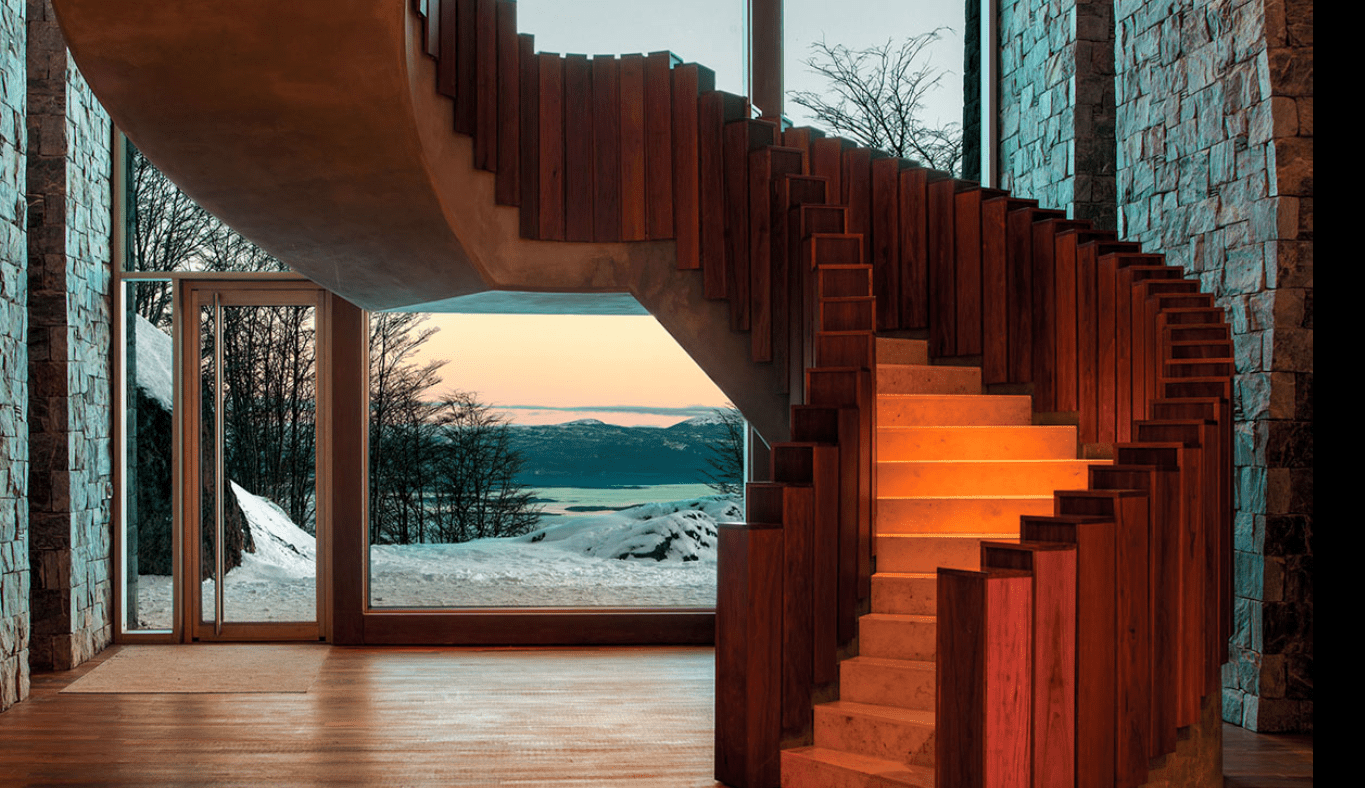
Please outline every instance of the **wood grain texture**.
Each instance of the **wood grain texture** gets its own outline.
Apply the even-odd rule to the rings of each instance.
[[[929,344],[929,355],[935,358],[957,356],[956,335],[955,255],[954,249],[955,231],[955,181],[946,178],[928,183],[928,240]]]
[[[872,227],[871,172],[872,150],[860,147],[851,147],[843,150],[841,164],[842,176],[841,187],[842,201],[848,208],[848,232],[862,235],[863,259],[869,262],[872,258]]]
[[[539,165],[538,188],[539,226],[538,237],[542,240],[564,240],[566,232],[565,177],[564,167],[565,147],[563,57],[553,53],[542,53],[537,56],[539,71]]]
[[[458,85],[455,95],[454,128],[457,133],[471,135],[475,134],[478,102],[477,55],[477,15],[476,0],[446,0],[456,4],[456,33],[457,39],[455,73]]]
[[[1006,197],[993,197],[982,201],[980,213],[981,219],[981,300],[982,334],[982,382],[986,384],[1003,383],[1009,381],[1009,333],[1008,316],[1009,294],[1006,268],[1007,250],[1006,224],[1010,200]]]
[[[621,208],[621,241],[646,240],[648,236],[646,182],[645,81],[645,60],[642,54],[627,54],[620,57],[619,87]]]
[[[898,158],[881,158],[871,162],[871,188],[872,238],[870,262],[873,266],[875,289],[879,305],[877,317],[879,330],[894,330],[902,327],[901,304],[900,200],[899,187],[902,160]]]
[[[1058,233],[1070,229],[1085,229],[1088,223],[1055,218],[1033,223],[1032,279],[1032,305],[1033,369],[1032,374],[1034,406],[1035,412],[1056,412],[1056,373],[1058,365],[1056,354],[1057,281],[1055,259],[1056,249],[1055,240]]]
[[[672,55],[666,51],[650,53],[645,60],[645,93],[644,97],[646,213],[647,237],[651,239],[670,239],[674,237],[673,174]]]
[[[621,240],[622,209],[621,204],[621,188],[620,63],[613,55],[595,55],[591,61],[593,85],[593,112],[592,121],[595,195],[593,201],[593,237],[597,242],[615,242]]]
[[[516,16],[517,6],[515,0],[497,0],[497,70],[498,74],[497,123],[498,144],[497,151],[497,175],[495,183],[495,202],[500,205],[518,205],[520,201],[520,83],[519,45]]]
[[[540,97],[539,62],[534,49],[534,37],[522,33],[518,38],[520,81],[519,141],[520,145],[520,188],[519,213],[521,238],[539,239],[540,205],[539,183],[540,171]]]
[[[728,197],[726,187],[724,129],[728,123],[742,119],[747,110],[747,101],[742,97],[719,91],[703,92],[698,105],[699,184],[701,248],[704,288],[707,299],[728,298],[730,277],[729,242],[726,233]]]
[[[474,138],[474,161],[476,168],[495,172],[498,160],[498,51],[497,8],[496,0],[475,0],[476,50],[476,128]]]
[[[564,60],[565,130],[565,186],[566,192],[565,217],[565,240],[577,242],[591,242],[594,238],[595,187],[594,124],[593,110],[594,106],[592,66],[586,55],[570,54]]]
[[[983,277],[982,210],[982,190],[974,187],[954,194],[954,333],[958,355],[980,355],[983,351],[983,304],[982,281]]]
[[[928,250],[927,199],[928,171],[923,168],[913,167],[901,171],[899,175],[900,233],[901,285],[899,314],[902,327],[908,329],[921,329],[927,327],[929,311],[928,276]]]
[[[698,119],[698,100],[701,90],[702,68],[696,64],[684,64],[672,69],[672,147],[674,231],[677,241],[677,264],[680,269],[697,269],[701,267],[700,238]]]
[[[1101,231],[1072,229],[1058,233],[1055,240],[1056,346],[1055,354],[1057,359],[1056,380],[1056,409],[1065,413],[1079,410],[1079,377],[1081,364],[1079,345],[1079,279],[1078,263],[1081,243],[1111,239],[1114,234],[1108,231]]]
[[[439,7],[440,21],[439,41],[440,51],[437,67],[437,92],[451,98],[456,98],[458,91],[457,67],[458,59],[458,48],[457,23],[458,5],[457,0],[446,0]]]

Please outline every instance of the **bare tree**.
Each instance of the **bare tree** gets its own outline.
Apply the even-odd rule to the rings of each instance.
[[[740,496],[744,493],[745,463],[744,444],[746,421],[738,410],[727,403],[727,407],[715,409],[716,416],[723,428],[720,438],[708,447],[709,455],[706,459],[712,470],[704,472],[707,485],[719,495],[730,496]]]
[[[905,158],[918,160],[932,168],[955,174],[959,171],[962,154],[962,132],[958,122],[935,127],[923,121],[924,101],[939,85],[945,72],[926,62],[928,46],[940,38],[944,27],[908,38],[898,45],[890,38],[883,46],[857,50],[820,41],[811,45],[811,56],[804,64],[828,81],[828,92],[792,91],[791,101],[811,111],[815,118],[835,133],[845,135],[861,145]]]

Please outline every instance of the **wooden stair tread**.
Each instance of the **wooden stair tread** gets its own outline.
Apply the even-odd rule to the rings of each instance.
[[[843,788],[848,785],[870,788],[934,788],[934,774],[932,769],[865,755],[811,746],[783,750],[781,754],[784,763],[782,782],[783,788]],[[794,774],[789,778],[789,773],[796,771],[787,767],[785,763],[789,759],[795,763],[804,761],[825,770],[812,772],[808,781]]]
[[[921,725],[933,727],[935,714],[931,711],[912,709],[842,700],[819,704],[814,707],[817,711],[855,716],[879,718],[890,721],[903,724]]]

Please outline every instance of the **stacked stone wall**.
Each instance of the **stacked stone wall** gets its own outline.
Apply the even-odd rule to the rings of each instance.
[[[1118,194],[1122,234],[1198,276],[1232,318],[1235,364],[1235,625],[1231,661],[1224,671],[1223,719],[1260,731],[1312,729],[1312,67],[1311,4],[1278,0],[1117,0],[1116,13]]]
[[[29,692],[29,619],[28,490],[27,283],[25,275],[26,252],[25,153],[27,145],[26,123],[25,6],[23,0],[0,0],[0,119],[0,712],[26,697]]]
[[[1098,228],[1115,228],[1114,83],[1112,4],[1106,0],[1001,0],[1000,9],[1000,185],[1017,196],[1035,199],[1044,207],[1066,208],[1071,218],[1090,219]]]
[[[32,458],[29,489],[32,641],[30,661],[35,669],[64,670],[82,663],[109,643],[111,635],[110,532],[111,476],[109,354],[109,257],[111,145],[109,121],[72,65],[48,0],[28,0],[28,207],[29,363]]]

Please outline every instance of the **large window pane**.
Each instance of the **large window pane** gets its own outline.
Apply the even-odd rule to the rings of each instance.
[[[716,523],[741,519],[743,424],[735,414],[726,421],[722,396],[652,318],[567,315],[429,315],[390,313],[371,316],[371,417],[369,471],[370,605],[377,608],[545,607],[713,607],[715,602]]]

